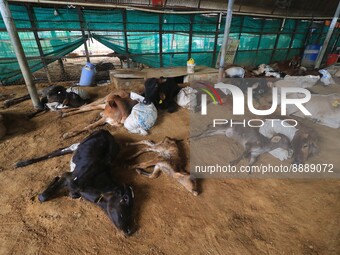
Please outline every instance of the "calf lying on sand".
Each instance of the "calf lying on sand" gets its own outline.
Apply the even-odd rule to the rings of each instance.
[[[154,143],[148,140],[144,140],[139,142],[132,143],[128,143],[127,146],[144,145],[148,146],[142,149],[127,159],[133,159],[146,152],[154,152],[159,155],[152,160],[134,165],[131,166],[131,168],[136,168],[136,172],[149,178],[157,178],[161,172],[163,172],[171,177],[175,179],[182,185],[195,196],[199,195],[196,189],[196,182],[190,175],[190,174],[182,170],[180,164],[182,160],[179,155],[179,150],[177,145],[176,140],[172,139],[166,136],[162,141],[158,143]],[[144,170],[147,168],[153,166],[154,166],[154,170],[150,173]]]
[[[280,134],[276,134],[269,139],[261,134],[257,128],[249,127],[244,127],[239,125],[235,125],[231,127],[228,122],[228,124],[218,125],[214,127],[210,125],[201,133],[195,136],[190,137],[196,140],[210,136],[219,135],[224,135],[228,137],[232,138],[242,144],[244,148],[243,153],[239,157],[234,160],[230,161],[230,165],[236,165],[241,160],[245,157],[249,157],[249,161],[248,164],[251,165],[255,162],[258,157],[263,154],[278,148],[281,148],[287,151],[289,156],[292,154],[291,145],[289,138],[284,135]]]
[[[69,191],[70,197],[75,198],[81,197],[101,207],[116,227],[127,235],[133,234],[130,226],[133,207],[134,196],[132,188],[128,186],[120,184],[115,184],[110,173],[116,157],[120,150],[119,146],[112,135],[108,131],[100,130],[93,133],[79,144],[75,144],[69,147],[57,150],[47,155],[34,159],[18,162],[15,166],[21,167],[50,158],[74,152],[71,162],[71,167],[70,172],[66,172],[60,176],[56,177],[39,196],[39,201],[44,202],[56,196],[59,192],[63,188]]]

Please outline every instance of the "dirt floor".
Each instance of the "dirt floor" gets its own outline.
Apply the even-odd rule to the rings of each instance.
[[[0,109],[5,116],[9,133],[0,143],[0,254],[120,254],[124,255],[147,254],[162,254],[166,255],[189,254],[317,254],[324,255],[340,253],[340,180],[277,179],[250,180],[234,179],[205,179],[200,181],[200,195],[195,197],[165,175],[161,175],[158,179],[149,180],[126,168],[122,164],[113,170],[118,179],[133,186],[135,193],[135,210],[134,217],[136,232],[128,239],[120,234],[100,209],[82,199],[73,199],[65,196],[43,203],[37,201],[37,196],[51,179],[69,169],[70,154],[15,170],[13,164],[20,160],[38,156],[79,141],[89,134],[85,133],[67,140],[62,139],[62,134],[75,128],[83,127],[97,118],[99,111],[63,118],[57,113],[49,112],[28,121],[25,114],[32,112],[31,103],[27,101],[7,109]],[[160,141],[165,135],[183,140],[180,144],[183,157],[188,169],[189,146],[186,139],[189,135],[189,113],[184,108],[172,114],[162,112],[147,139]],[[321,140],[320,144],[321,152],[311,162],[332,160],[340,167],[339,153],[340,131],[308,123],[320,132]],[[144,137],[127,133],[123,128],[116,129],[105,126],[117,139],[121,143],[140,140]],[[0,87],[0,93],[22,95],[26,93],[25,86]],[[103,96],[112,90],[112,86],[87,88],[95,97]],[[272,162],[273,158],[269,155],[263,155],[260,162]],[[129,152],[123,145],[122,159]],[[236,146],[232,141],[228,147]]]

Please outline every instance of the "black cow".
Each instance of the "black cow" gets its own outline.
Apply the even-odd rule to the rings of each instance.
[[[59,86],[54,86],[47,92],[46,99],[48,103],[56,102],[72,108],[77,108],[87,103],[87,101],[83,99],[77,94],[73,92],[67,92],[65,87],[61,86],[57,85]]]
[[[43,108],[38,110],[35,112],[29,115],[29,118],[32,118],[41,112],[45,112],[49,110],[49,107],[45,104],[50,103],[57,103],[62,105],[65,106],[73,108],[77,108],[87,103],[88,101],[89,100],[82,99],[77,93],[73,92],[67,92],[66,88],[62,86],[58,85],[53,85],[49,87],[48,87],[44,93],[43,94],[41,99],[41,103],[43,106]]]
[[[115,159],[120,150],[119,146],[112,135],[107,130],[100,130],[93,133],[79,144],[74,144],[69,147],[57,150],[47,155],[34,159],[18,162],[15,166],[21,167],[50,158],[74,152],[71,162],[71,170],[59,177],[55,177],[53,181],[48,186],[38,197],[39,201],[44,202],[57,196],[60,190],[64,189],[68,190],[71,197],[76,198],[82,197],[87,200],[96,204],[102,208],[116,227],[127,235],[132,234],[130,223],[131,219],[134,197],[132,188],[125,185],[115,184],[110,173]]]
[[[157,109],[168,110],[169,113],[175,112],[177,109],[177,105],[174,97],[177,95],[181,88],[179,87],[177,82],[177,78],[166,78],[162,77],[160,78],[150,78],[146,80],[144,84],[145,88],[144,96],[145,96],[144,104],[148,104],[153,103]]]

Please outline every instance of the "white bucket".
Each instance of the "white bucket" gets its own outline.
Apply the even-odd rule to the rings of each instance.
[[[187,72],[188,74],[192,74],[195,73],[195,64],[191,64],[187,63]]]

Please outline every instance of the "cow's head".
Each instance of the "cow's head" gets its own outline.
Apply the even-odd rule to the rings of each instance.
[[[123,231],[125,235],[131,235],[133,232],[131,228],[132,214],[133,211],[134,195],[132,187],[123,185],[114,191],[104,193],[102,199],[104,200],[100,202],[106,204],[106,207],[103,208],[106,209],[106,212],[110,219],[119,230]]]
[[[146,80],[144,84],[145,90],[144,95],[145,93],[145,98],[143,102],[145,104],[149,104],[153,102],[158,99],[159,95],[159,91],[158,86],[159,86],[158,81],[159,83],[158,79],[154,78],[150,78]]]
[[[61,104],[62,103],[63,103],[66,98],[67,95],[66,88],[62,86],[54,86],[56,87],[52,87],[50,91],[47,93],[47,97],[48,103],[56,102]]]
[[[299,130],[300,131],[297,131],[292,141],[292,146],[294,151],[293,158],[293,164],[304,164],[305,161],[311,156],[319,152],[319,150],[317,144],[317,138],[316,134],[313,134],[308,132],[304,132]]]

